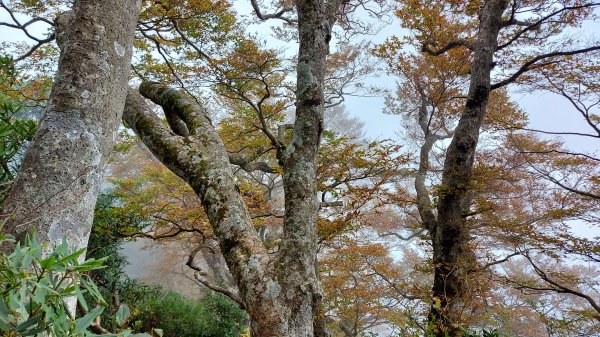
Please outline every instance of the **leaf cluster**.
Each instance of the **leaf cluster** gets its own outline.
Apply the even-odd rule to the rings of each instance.
[[[32,336],[45,332],[53,336],[93,336],[87,329],[103,309],[97,307],[81,318],[74,319],[65,302],[67,298],[77,299],[83,308],[88,308],[88,304],[84,297],[84,292],[100,303],[105,303],[96,286],[84,273],[101,268],[104,259],[90,259],[78,262],[87,249],[72,251],[65,241],[49,250],[47,245],[41,245],[35,236],[28,236],[23,244],[17,243],[15,250],[9,255],[0,254],[0,276],[2,280],[0,284],[0,331],[5,336],[17,335]]]

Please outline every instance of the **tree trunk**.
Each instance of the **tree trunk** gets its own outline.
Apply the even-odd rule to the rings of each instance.
[[[291,327],[298,332],[297,336],[313,336],[316,330],[318,334],[323,334],[320,307],[322,299],[322,290],[316,269],[317,257],[317,237],[316,226],[318,209],[316,172],[320,139],[323,128],[324,100],[324,83],[325,61],[331,36],[330,25],[327,19],[323,0],[302,0],[297,2],[299,42],[296,94],[296,116],[291,144],[287,145],[284,166],[283,183],[285,199],[285,215],[283,227],[284,233],[277,267],[282,277],[285,288],[294,290],[286,293],[286,302],[294,317],[291,321]]]
[[[36,134],[22,162],[20,172],[4,205],[4,214],[6,221],[3,231],[12,234],[19,241],[34,230],[42,242],[59,243],[64,236],[72,247],[77,248],[86,247],[93,217],[95,205],[107,160],[120,123],[126,95],[129,75],[133,37],[141,0],[106,0],[102,1],[82,0],[74,2],[72,11],[59,16],[57,20],[57,38],[61,51],[58,69],[47,107]]]
[[[189,133],[186,137],[175,134],[172,129],[167,128],[145,103],[143,97],[133,91],[129,93],[123,118],[161,162],[190,185],[199,196],[203,205],[230,271],[239,289],[242,300],[252,322],[252,334],[258,336],[297,336],[291,331],[289,322],[291,314],[285,305],[281,283],[273,268],[273,260],[266,251],[257,233],[253,228],[251,219],[234,179],[225,147],[216,132],[205,110],[184,94],[157,83],[144,82],[140,87],[140,93],[163,107],[165,113],[180,118],[187,126]]]
[[[502,23],[502,15],[508,5],[508,0],[493,0],[486,3],[481,12],[478,37],[474,45],[473,60],[471,66],[471,78],[469,90],[464,110],[446,154],[439,197],[437,226],[433,236],[433,257],[434,269],[433,302],[429,317],[435,336],[461,336],[461,312],[464,308],[465,293],[468,289],[467,282],[467,272],[474,267],[475,259],[469,248],[469,236],[466,228],[463,205],[469,191],[470,179],[480,129],[487,107],[491,86],[491,72],[493,65],[493,57],[496,50],[498,36]]]

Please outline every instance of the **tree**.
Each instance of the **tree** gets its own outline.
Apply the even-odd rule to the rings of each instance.
[[[406,58],[400,49],[405,45],[411,45],[421,50],[427,59],[439,57],[452,60],[450,64],[467,66],[468,72],[456,68],[457,79],[465,78],[468,88],[458,101],[460,118],[451,133],[445,132],[442,137],[453,137],[444,156],[443,172],[437,192],[437,204],[433,205],[428,199],[420,197],[421,219],[429,230],[433,245],[434,283],[432,290],[433,299],[429,319],[435,336],[460,335],[461,309],[468,298],[469,270],[476,269],[477,262],[469,244],[471,233],[467,224],[471,212],[475,152],[492,93],[512,84],[524,85],[540,80],[543,76],[557,78],[561,74],[550,70],[558,65],[586,64],[590,67],[595,64],[591,57],[600,48],[597,44],[571,39],[568,32],[586,18],[594,15],[593,11],[599,4],[593,2],[549,1],[509,1],[499,0],[482,3],[469,1],[448,3],[438,2],[424,4],[413,0],[400,4],[396,13],[404,27],[411,29],[413,35],[404,39],[390,39],[379,52],[393,56],[394,60]],[[427,157],[422,156],[421,166],[427,168]],[[418,182],[417,191],[426,192]],[[426,137],[430,130],[423,129]]]
[[[229,156],[220,138],[216,133],[204,108],[185,95],[158,83],[142,82],[139,92],[162,107],[171,127],[167,128],[154,116],[141,97],[130,91],[124,118],[154,154],[170,169],[190,184],[201,199],[224,257],[235,280],[252,322],[252,333],[262,336],[311,336],[319,333],[321,290],[316,270],[317,238],[316,224],[318,207],[316,172],[319,143],[323,126],[325,59],[329,49],[332,27],[336,20],[341,1],[322,2],[321,1],[297,1],[299,48],[296,84],[295,119],[291,144],[275,137],[261,118],[261,128],[275,149],[278,163],[283,169],[283,182],[285,197],[285,212],[280,250],[274,258],[269,255],[253,228],[251,218],[235,183],[229,164]],[[292,10],[287,7],[277,15],[263,15],[254,3],[259,18],[279,17]],[[244,85],[243,80],[234,84]],[[271,94],[267,90],[265,99]],[[184,123],[187,130],[180,128]]]
[[[74,3],[73,10],[57,16],[55,36],[61,50],[61,54],[58,70],[46,110],[37,132],[22,162],[21,170],[5,203],[3,212],[6,222],[3,231],[13,235],[20,241],[28,233],[35,229],[43,241],[56,243],[66,236],[70,245],[81,248],[86,246],[92,223],[93,211],[108,155],[115,137],[124,105],[129,73],[134,28],[139,11],[140,1],[79,1]],[[13,17],[14,23],[11,27],[25,30],[28,24],[21,24]],[[2,2],[2,7],[12,13]]]

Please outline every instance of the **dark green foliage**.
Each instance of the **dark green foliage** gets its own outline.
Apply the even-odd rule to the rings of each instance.
[[[245,313],[234,302],[222,295],[211,293],[207,294],[200,300],[192,300],[172,292],[166,292],[160,296],[142,302],[137,308],[141,311],[134,318],[142,322],[140,331],[145,331],[152,327],[158,327],[162,329],[166,336],[195,337],[238,337],[244,328]]]
[[[31,140],[35,134],[36,126],[36,122],[29,119],[21,119],[15,117],[24,109],[23,103],[18,101],[6,94],[3,89],[12,87],[18,75],[10,58],[2,56],[0,56],[0,203],[4,200],[8,193],[16,174],[24,148],[24,143]]]

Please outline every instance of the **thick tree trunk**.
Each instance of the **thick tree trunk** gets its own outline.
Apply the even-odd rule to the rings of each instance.
[[[58,70],[46,110],[35,137],[22,162],[18,177],[4,205],[5,226],[2,230],[13,235],[20,241],[33,230],[37,231],[39,239],[44,242],[59,243],[65,235],[72,247],[81,248],[86,246],[92,222],[95,205],[106,162],[114,141],[125,102],[130,66],[133,36],[139,12],[140,0],[83,0],[74,2],[72,13],[68,12],[57,20],[57,39],[62,50]]]
[[[299,39],[300,43],[298,56],[296,98],[296,116],[291,144],[287,147],[285,156],[283,182],[285,197],[284,233],[277,267],[282,277],[285,288],[294,290],[286,293],[285,300],[293,316],[290,327],[297,332],[296,336],[312,336],[316,333],[323,334],[320,309],[322,297],[322,291],[316,268],[317,258],[317,237],[316,226],[318,209],[316,168],[320,140],[323,127],[324,101],[324,83],[325,61],[328,50],[331,33],[324,2],[319,0],[302,0],[297,2]]]
[[[251,219],[234,179],[227,153],[205,110],[191,99],[183,94],[158,83],[143,82],[140,88],[140,93],[162,107],[167,115],[174,119],[178,118],[187,125],[188,133],[184,136],[175,134],[173,130],[166,127],[147,105],[142,97],[133,91],[129,92],[123,118],[159,160],[189,184],[199,196],[210,221],[221,250],[231,273],[234,278],[245,306],[251,319],[253,335],[270,337],[284,336],[288,333],[287,320],[288,313],[282,303],[282,287],[272,267],[272,262],[252,224]]]
[[[434,275],[433,296],[434,300],[429,317],[435,336],[460,336],[461,312],[464,307],[465,293],[468,289],[467,282],[467,272],[474,267],[475,259],[469,248],[469,237],[465,224],[463,205],[469,189],[471,173],[480,129],[487,107],[491,86],[491,72],[493,65],[493,57],[496,50],[498,36],[502,23],[502,15],[508,5],[508,0],[492,0],[485,3],[481,13],[478,37],[474,45],[473,61],[471,67],[471,81],[464,111],[456,129],[455,134],[447,151],[439,195],[438,218],[436,229],[433,236],[433,261],[435,270]]]

